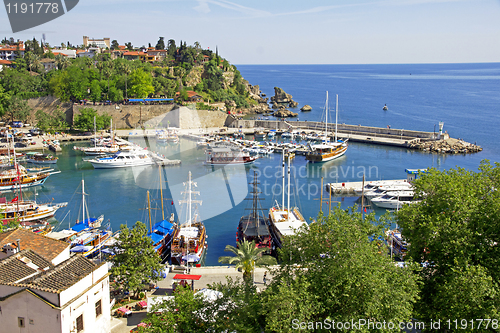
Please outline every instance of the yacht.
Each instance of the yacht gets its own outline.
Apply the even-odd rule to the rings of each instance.
[[[93,165],[94,169],[107,168],[118,168],[140,166],[151,165],[156,163],[147,150],[135,150],[125,151],[120,151],[111,157],[107,157],[96,159],[87,160]]]
[[[285,156],[287,153],[283,152],[282,157],[282,200],[281,207],[277,201],[276,205],[269,210],[269,214],[270,230],[273,238],[274,246],[281,248],[284,237],[292,235],[300,228],[304,226],[308,227],[307,223],[297,207],[290,207],[290,186],[288,186],[288,195],[287,206],[285,206]],[[288,158],[288,184],[290,184],[290,158]]]
[[[397,191],[393,192],[390,192],[380,197],[374,198],[370,201],[376,206],[380,208],[391,209],[400,209],[404,204],[415,203],[414,198],[414,191]]]

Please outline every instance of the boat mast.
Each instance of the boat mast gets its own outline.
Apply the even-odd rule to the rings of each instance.
[[[335,144],[337,141],[337,131],[338,115],[338,93],[336,96],[336,114],[335,131]]]
[[[289,222],[290,218],[290,163],[291,157],[289,151],[288,154],[288,161],[287,170],[288,176],[287,195],[287,219]]]
[[[162,188],[162,178],[161,171],[161,167],[159,164],[159,172],[160,188],[161,200],[161,204],[162,210],[161,208],[162,216],[162,221],[165,220],[164,213],[163,193]]]
[[[149,222],[150,227],[150,231],[152,234],[152,230],[151,213],[150,200],[149,191],[147,191],[147,196],[148,206]]]
[[[84,195],[85,197],[84,188],[84,179],[82,179],[82,224],[85,220],[85,200]]]
[[[328,114],[329,112],[328,107],[329,109],[328,102],[328,90],[326,93],[326,97],[325,114],[325,142],[328,137],[328,132],[327,128],[328,122]]]
[[[94,116],[94,147],[95,149],[97,145],[96,132],[96,116]]]
[[[285,149],[286,148],[282,147],[282,206],[281,206],[283,210],[285,207],[285,201],[284,203],[285,197]]]

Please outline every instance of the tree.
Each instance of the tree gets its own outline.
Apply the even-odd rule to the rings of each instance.
[[[165,50],[165,48],[164,37],[159,37],[159,39],[155,47],[156,50]]]
[[[423,281],[420,301],[417,308],[417,316],[423,320],[431,318],[459,318],[467,320],[478,318],[492,318],[499,319],[500,305],[498,297],[493,297],[499,293],[497,282],[500,277],[500,250],[497,245],[500,241],[500,164],[493,166],[487,161],[482,161],[478,173],[460,168],[440,172],[434,169],[429,170],[413,183],[418,203],[403,207],[397,214],[397,222],[401,226],[403,235],[410,244],[408,255],[416,262],[426,263],[420,274]]]
[[[28,52],[27,52],[24,57],[30,72],[33,70],[38,71],[41,65],[40,58],[36,53]]]
[[[66,56],[62,54],[59,54],[55,56],[56,65],[59,70],[62,70],[66,68],[70,65],[70,61],[69,60]]]
[[[124,285],[125,289],[134,292],[136,297],[143,288],[144,283],[157,282],[160,278],[159,272],[162,270],[161,259],[153,246],[152,240],[147,235],[147,230],[146,225],[138,221],[131,230],[125,225],[121,225],[118,247],[116,254],[112,259],[113,266],[111,269],[111,273],[118,283]]]
[[[111,49],[114,50],[118,50],[119,48],[119,44],[117,40],[112,40],[111,45]]]
[[[124,75],[125,73],[125,98],[128,99],[128,91],[127,87],[128,75],[130,75],[131,71],[131,68],[128,62],[121,62],[119,66],[119,71],[121,71]]]
[[[6,111],[6,115],[9,117],[10,121],[18,120],[24,122],[28,117],[31,113],[32,109],[28,106],[27,101],[26,101],[15,95],[11,99],[8,106]]]
[[[96,117],[96,127],[99,129],[109,128],[110,124],[111,117],[106,114],[98,115],[96,110],[91,108],[80,108],[80,114],[76,115],[74,119],[73,126],[78,129],[85,131],[90,131],[94,129],[94,117]]]
[[[224,251],[231,252],[236,256],[225,256],[219,257],[218,262],[220,263],[235,264],[235,269],[243,269],[243,278],[246,280],[251,280],[255,267],[262,267],[276,264],[276,258],[266,255],[262,255],[262,253],[270,249],[267,248],[256,248],[255,241],[249,242],[247,240],[243,240],[243,242],[238,242],[236,247],[227,244]]]
[[[99,80],[93,80],[90,87],[90,99],[94,102],[100,101],[101,99],[101,95],[102,93],[100,85],[98,81]]]
[[[146,72],[142,69],[134,70],[130,76],[131,92],[132,95],[138,98],[147,98],[150,94],[154,93],[154,88],[152,84],[153,79],[151,73]]]
[[[9,93],[5,92],[5,91],[1,84],[0,87],[0,117],[3,116],[8,108],[9,102],[11,97]]]
[[[174,39],[169,39],[168,44],[167,52],[169,56],[174,57],[177,49],[176,44]]]
[[[282,263],[274,275],[270,285],[266,290],[269,294],[267,330],[292,331],[291,318],[302,318],[315,322],[323,322],[327,319],[332,319],[338,322],[356,321],[360,318],[375,318],[379,322],[386,321],[396,323],[409,321],[413,316],[413,306],[418,298],[418,278],[414,272],[415,266],[410,261],[405,268],[398,267],[387,254],[385,245],[379,241],[384,235],[384,219],[376,222],[374,213],[362,217],[355,207],[345,210],[336,207],[329,216],[320,215],[316,221],[296,231],[296,235],[287,236],[279,253],[279,257]],[[273,309],[272,302],[278,302]]]
[[[35,114],[36,119],[37,123],[37,127],[43,131],[46,132],[50,130],[59,130],[67,128],[68,126],[65,119],[66,119],[64,112],[58,108],[54,111],[52,115],[50,115],[45,112],[39,109]]]
[[[129,51],[132,51],[133,50],[133,46],[131,42],[126,43],[125,45]]]

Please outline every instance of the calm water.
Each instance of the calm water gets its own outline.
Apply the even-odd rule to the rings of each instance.
[[[441,170],[459,166],[475,171],[483,158],[500,163],[500,154],[498,129],[500,125],[500,64],[442,64],[436,65],[254,65],[237,66],[244,78],[252,84],[258,84],[263,92],[270,96],[274,94],[273,86],[283,88],[299,105],[310,104],[314,109],[306,114],[299,111],[301,120],[320,120],[327,90],[330,94],[330,107],[334,108],[334,95],[339,94],[339,122],[396,128],[432,131],[438,122],[443,121],[445,130],[453,137],[476,143],[485,149],[479,154],[451,156],[425,153],[390,147],[351,143],[347,153],[343,158],[319,166],[305,163],[304,157],[298,155],[292,162],[292,187],[296,194],[291,196],[291,204],[299,206],[306,219],[316,217],[319,209],[320,180],[323,175],[325,182],[360,181],[364,171],[368,180],[406,178],[405,169],[435,167]],[[136,140],[140,144],[171,158],[181,158],[182,166],[164,168],[162,172],[165,215],[169,217],[172,212],[184,219],[179,202],[183,185],[190,170],[203,202],[199,212],[207,227],[208,241],[207,265],[216,265],[218,257],[224,254],[225,244],[235,244],[236,228],[240,217],[246,214],[248,186],[254,171],[258,171],[263,208],[268,209],[277,201],[281,202],[281,176],[280,155],[270,155],[249,166],[234,166],[222,168],[212,168],[203,165],[203,150],[196,149],[194,141],[184,140],[178,145],[156,146],[155,141]],[[84,178],[90,215],[104,214],[114,231],[122,224],[132,225],[137,221],[148,223],[146,191],[150,191],[152,208],[160,208],[159,169],[152,167],[137,169],[96,170],[68,145],[64,147],[57,165],[62,172],[52,176],[38,192],[38,201],[69,201],[68,209],[60,210],[56,216],[64,228],[75,221],[80,210],[81,195],[80,182]],[[344,207],[352,206],[358,198],[333,198]],[[161,209],[152,209],[152,223],[161,219]],[[388,112],[381,110],[385,103],[389,108]]]

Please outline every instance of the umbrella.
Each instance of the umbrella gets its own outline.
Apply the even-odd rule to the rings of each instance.
[[[189,262],[197,262],[201,259],[200,258],[198,255],[194,254],[189,254],[184,256],[183,255],[182,260]]]
[[[70,252],[86,252],[92,249],[92,246],[87,246],[79,245],[81,246],[76,246],[70,249]]]
[[[219,298],[223,297],[223,293],[215,290],[204,288],[195,293],[195,295],[201,295],[206,301],[210,301],[211,302],[216,300]]]
[[[114,255],[115,255],[115,253],[112,249],[106,248],[101,251],[101,252],[105,254]]]

